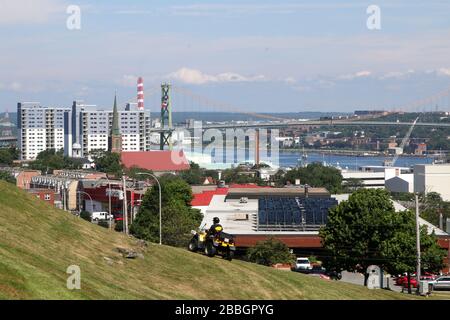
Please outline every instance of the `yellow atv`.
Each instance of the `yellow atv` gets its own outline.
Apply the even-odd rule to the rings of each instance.
[[[216,234],[209,236],[206,230],[202,230],[198,232],[194,230],[190,231],[193,235],[193,236],[189,243],[188,247],[189,251],[194,252],[201,250],[203,250],[206,255],[213,258],[216,254],[220,254],[224,258],[230,261],[233,259],[235,250],[236,250],[233,235],[223,232],[221,226],[216,227]],[[221,230],[217,230],[219,228]]]

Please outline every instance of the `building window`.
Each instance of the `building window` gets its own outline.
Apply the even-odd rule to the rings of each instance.
[[[50,201],[50,197],[51,199],[50,194],[45,194],[44,196],[44,200],[49,201]]]

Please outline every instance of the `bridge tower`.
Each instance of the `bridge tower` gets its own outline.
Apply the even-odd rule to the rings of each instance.
[[[166,83],[161,85],[161,120],[160,143],[160,150],[164,150],[164,146],[167,145],[169,148],[169,150],[172,150],[172,134],[173,130],[172,123],[172,116],[171,93],[171,85]]]

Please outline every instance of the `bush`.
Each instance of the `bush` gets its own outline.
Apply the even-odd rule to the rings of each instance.
[[[91,222],[92,220],[92,214],[90,212],[86,211],[83,211],[80,213],[80,217],[85,220]]]
[[[123,221],[119,220],[121,221],[117,221],[115,225],[114,230],[118,232],[123,232]]]
[[[255,247],[249,249],[247,253],[247,257],[249,261],[268,266],[271,266],[278,263],[293,263],[295,260],[295,255],[291,254],[289,248],[282,242],[272,237],[267,240],[258,242]]]
[[[105,228],[109,228],[109,220],[99,220],[98,222],[98,226],[104,227]]]

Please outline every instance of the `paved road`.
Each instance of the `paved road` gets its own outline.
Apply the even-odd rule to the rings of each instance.
[[[354,273],[346,271],[342,272],[342,277],[341,281],[342,281],[358,285],[364,285],[364,276],[360,273]],[[397,292],[401,292],[402,290],[403,289],[399,286],[395,286],[393,278],[389,278],[389,285],[390,289]]]

